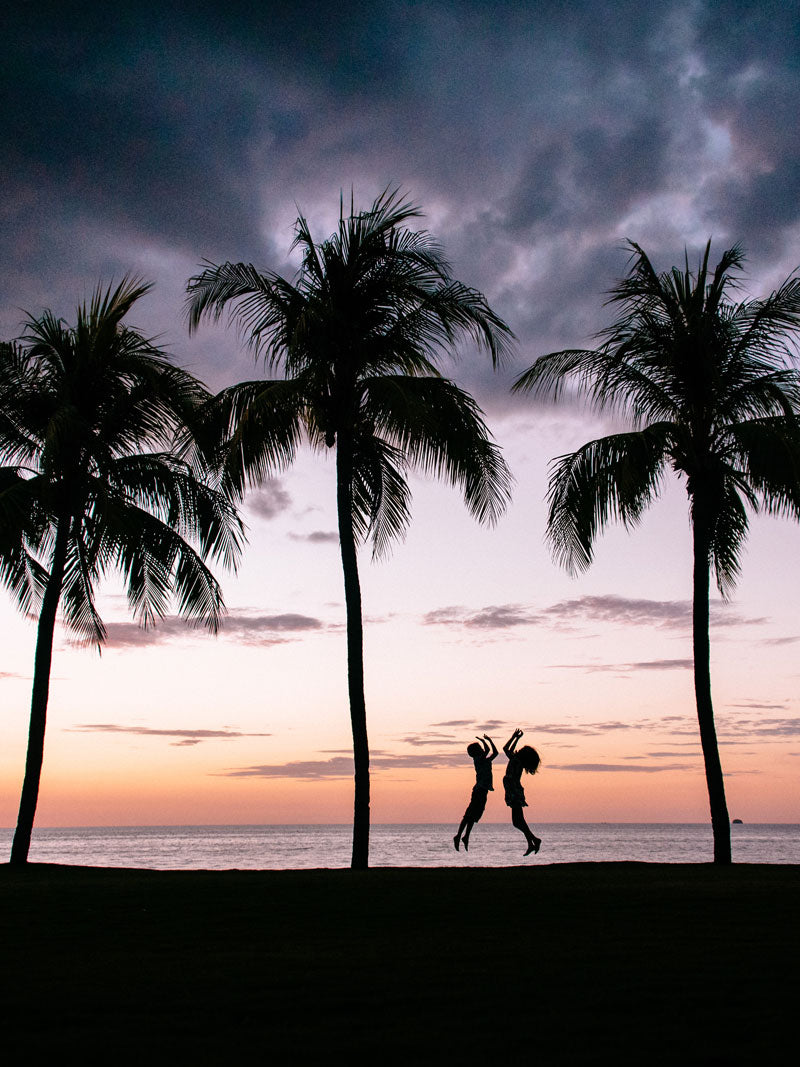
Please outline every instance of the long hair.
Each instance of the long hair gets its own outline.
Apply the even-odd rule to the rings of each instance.
[[[525,771],[530,774],[535,774],[539,767],[541,762],[541,758],[538,752],[531,746],[527,745],[519,749],[516,753],[522,764]]]

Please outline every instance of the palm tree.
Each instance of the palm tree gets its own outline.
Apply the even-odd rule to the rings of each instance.
[[[209,396],[192,376],[174,366],[152,343],[121,320],[150,287],[126,278],[115,288],[96,291],[89,305],[78,307],[76,326],[69,327],[49,311],[28,320],[18,344],[1,346],[0,359],[0,518],[0,574],[24,611],[39,607],[27,757],[18,821],[11,852],[11,864],[27,863],[41,774],[54,633],[59,606],[66,624],[79,641],[101,645],[106,633],[94,601],[97,581],[113,567],[123,573],[131,611],[146,626],[165,614],[173,588],[182,615],[216,632],[224,609],[220,587],[203,561],[209,555],[234,566],[240,550],[241,530],[236,513],[224,494],[203,484],[189,466],[168,451],[176,431],[183,428]]]
[[[462,489],[467,507],[480,522],[494,522],[509,500],[510,475],[473,399],[439,374],[437,357],[453,350],[460,335],[487,349],[496,365],[512,336],[507,326],[492,312],[481,294],[453,280],[442,252],[427,233],[408,230],[404,223],[420,214],[419,209],[387,189],[366,212],[345,214],[342,204],[337,232],[317,245],[303,216],[298,217],[294,245],[302,250],[302,262],[294,281],[243,263],[211,264],[188,284],[190,330],[206,316],[217,321],[229,304],[231,317],[269,370],[281,365],[285,378],[243,383],[219,394],[216,414],[228,443],[224,471],[226,488],[239,490],[290,464],[303,437],[316,449],[335,448],[338,524],[346,603],[348,684],[354,752],[354,819],[352,867],[364,870],[369,864],[369,754],[363,676],[363,633],[357,545],[371,538],[375,557],[385,552],[391,540],[403,535],[410,520],[410,494],[405,472],[412,466],[443,477]]]
[[[695,693],[717,864],[731,863],[730,828],[712,704],[710,668],[709,591],[711,565],[722,597],[729,598],[735,586],[750,510],[800,517],[800,430],[797,419],[800,383],[792,362],[800,319],[800,278],[791,276],[765,300],[729,301],[744,259],[738,246],[725,251],[712,274],[709,270],[710,241],[694,274],[686,267],[658,275],[644,251],[633,241],[629,275],[612,289],[609,302],[622,309],[616,321],[598,335],[603,342],[596,350],[565,350],[542,357],[516,380],[513,389],[556,398],[571,384],[597,408],[615,410],[630,417],[634,429],[596,440],[554,461],[550,477],[548,535],[556,558],[574,573],[590,566],[595,536],[611,518],[633,528],[658,492],[670,467],[686,485],[693,540],[693,644]]]

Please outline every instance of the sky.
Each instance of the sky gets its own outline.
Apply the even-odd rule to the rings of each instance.
[[[611,315],[604,296],[627,269],[626,239],[642,244],[659,270],[696,259],[710,237],[713,261],[738,243],[747,255],[742,295],[763,297],[800,265],[800,4],[791,2],[502,2],[241,3],[101,4],[20,0],[2,13],[0,338],[16,338],[25,317],[48,308],[73,323],[76,306],[100,284],[132,273],[155,284],[128,319],[214,390],[263,373],[231,329],[204,326],[190,338],[184,315],[185,285],[202,262],[244,261],[292,276],[298,262],[288,254],[299,210],[320,240],[333,230],[342,193],[364,208],[386,187],[399,188],[425,211],[424,226],[443,244],[455,277],[482,292],[517,335],[513,358],[499,372],[467,344],[447,370],[478,401],[515,477],[513,503],[495,529],[477,526],[452,488],[413,475],[413,521],[406,539],[378,564],[361,552],[373,822],[459,822],[474,777],[465,746],[486,731],[501,745],[518,725],[543,756],[541,772],[527,782],[530,821],[707,821],[708,809],[693,700],[690,623],[691,555],[685,491],[671,483],[635,532],[613,527],[599,539],[592,569],[575,579],[555,565],[545,539],[548,463],[620,425],[569,403],[558,407],[509,395],[512,379],[549,350],[589,346]],[[250,540],[237,575],[220,573],[229,616],[219,637],[187,631],[174,616],[146,633],[132,623],[118,582],[103,587],[99,602],[110,636],[102,654],[72,646],[63,629],[57,635],[37,825],[349,822],[353,810],[343,604],[332,458],[304,450],[294,466],[249,495],[242,510]],[[786,521],[754,516],[736,594],[712,603],[712,683],[730,813],[749,822],[800,822],[800,707],[797,669],[800,529]],[[35,630],[1,594],[0,826],[14,825],[24,764]],[[484,818],[502,822],[508,815],[497,790]]]

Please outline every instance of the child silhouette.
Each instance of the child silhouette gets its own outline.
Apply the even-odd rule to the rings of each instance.
[[[527,804],[521,778],[523,769],[530,774],[536,773],[541,761],[538,752],[532,747],[527,745],[517,751],[516,746],[524,731],[517,728],[502,749],[509,760],[503,780],[506,805],[511,809],[513,825],[525,835],[528,845],[525,855],[538,852],[541,845],[541,839],[535,836],[527,825],[522,810]]]
[[[476,778],[470,801],[454,838],[454,847],[458,851],[461,843],[468,852],[470,833],[475,823],[479,821],[484,812],[489,791],[493,790],[491,761],[498,755],[498,751],[491,738],[485,734],[467,747],[467,752],[474,762]]]

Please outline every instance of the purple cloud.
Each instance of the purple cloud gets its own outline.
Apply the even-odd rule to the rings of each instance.
[[[727,717],[718,724],[718,729],[721,739],[727,739],[731,735],[735,738],[744,736],[748,739],[777,738],[794,738],[800,736],[800,718],[796,717],[786,718],[741,718],[735,719]]]
[[[573,764],[565,764],[551,765],[553,769],[576,772],[602,773],[611,772],[634,773],[660,773],[674,771],[696,770],[696,766],[692,764],[640,764],[634,765],[626,763],[622,764],[612,763],[577,763]]]
[[[580,663],[570,664],[564,663],[548,665],[552,669],[559,669],[582,670],[586,673],[606,672],[627,674],[635,671],[691,670],[693,666],[693,659],[665,659],[611,664],[589,663]]]
[[[305,542],[313,544],[339,544],[339,534],[335,531],[327,531],[317,530],[307,534],[289,533],[292,540]]]
[[[599,596],[585,596],[562,601],[542,610],[542,616],[560,621],[588,621],[614,623],[619,625],[652,626],[662,628],[689,629],[691,625],[692,611],[691,600],[663,601],[640,598],[629,598],[611,594]],[[714,602],[711,606],[712,626],[751,625],[765,623],[765,618],[747,618],[735,613],[730,606],[721,602]]]
[[[78,724],[68,729],[72,732],[97,733],[114,733],[150,737],[173,738],[178,739],[170,743],[176,746],[193,746],[209,740],[223,740],[256,737],[269,737],[273,734],[258,732],[245,732],[227,728],[217,730],[205,729],[158,728],[98,723]]]
[[[288,510],[291,505],[291,497],[284,487],[280,479],[276,478],[269,478],[260,487],[248,493],[246,500],[246,507],[259,518],[270,521],[276,518]]]
[[[219,773],[226,777],[280,778],[322,780],[353,777],[353,757],[346,755],[334,755],[324,760],[302,760],[270,765],[264,764],[229,769]],[[461,749],[448,753],[426,754],[418,752],[403,754],[372,752],[370,756],[371,771],[376,772],[439,769],[463,765],[465,757]]]
[[[452,606],[434,610],[425,614],[422,621],[426,625],[452,625],[470,628],[490,630],[496,629],[500,630],[534,624],[539,621],[535,614],[517,603],[506,605],[493,605],[474,611],[464,607]]]
[[[224,618],[219,637],[237,640],[242,643],[266,646],[284,643],[295,635],[326,630],[326,624],[318,618],[295,613],[286,613],[274,615],[253,615],[242,613],[231,613]],[[106,648],[143,647],[159,644],[172,640],[192,638],[201,640],[206,636],[205,631],[192,628],[178,616],[167,616],[151,627],[145,629],[132,622],[114,622],[106,624],[107,635]]]
[[[583,623],[605,623],[640,627],[644,626],[688,630],[691,626],[692,609],[690,601],[663,601],[640,598],[628,598],[612,594],[598,596],[585,596],[564,600],[540,609],[517,603],[492,605],[477,609],[453,605],[429,611],[423,617],[423,624],[491,630],[507,630],[521,626],[539,625],[572,626]],[[768,621],[763,618],[749,618],[736,614],[727,603],[716,602],[711,605],[712,625],[717,626],[754,625]],[[648,664],[642,663],[638,669],[647,669]]]

